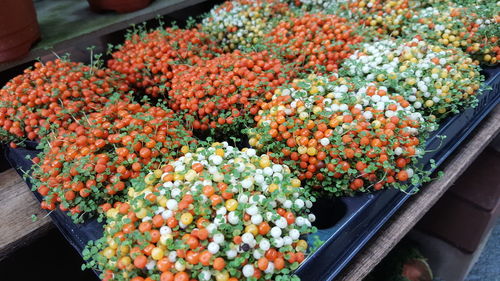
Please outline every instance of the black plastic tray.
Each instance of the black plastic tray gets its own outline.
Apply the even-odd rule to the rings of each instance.
[[[389,218],[394,214],[419,186],[412,186],[406,193],[391,189],[384,190],[370,194],[362,194],[352,197],[344,197],[333,199],[320,198],[313,208],[317,218],[318,232],[309,237],[309,243],[313,244],[315,234],[325,243],[306,259],[296,271],[302,280],[333,280],[339,273],[374,235]],[[437,166],[443,163],[450,154],[459,146],[484,118],[500,101],[500,68],[483,70],[487,80],[485,84],[493,89],[484,92],[479,98],[479,105],[475,108],[470,108],[445,120],[429,139],[425,149],[432,152],[427,152],[421,162],[430,171],[429,159],[434,159]],[[54,223],[74,248],[81,253],[88,241],[99,239],[102,235],[102,225],[94,219],[82,224],[74,224],[66,214],[58,209],[49,213]],[[5,155],[13,167],[17,167],[18,174],[23,175],[31,167],[31,161],[25,158],[29,154],[32,158],[39,152],[22,148],[12,149],[6,146]],[[36,198],[41,201],[41,196],[35,191]],[[438,135],[446,135],[445,139],[441,140]],[[27,184],[31,189],[31,185],[28,179]]]

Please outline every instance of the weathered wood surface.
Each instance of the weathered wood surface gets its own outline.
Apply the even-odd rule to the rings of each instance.
[[[500,105],[497,106],[474,131],[468,141],[461,145],[460,147],[440,169],[446,173],[444,177],[429,184],[423,188],[419,193],[408,200],[403,206],[385,225],[379,232],[352,261],[336,280],[347,281],[360,281],[367,275],[414,226],[448,189],[477,157],[480,153],[495,137],[500,131]]]
[[[0,260],[19,247],[29,244],[32,240],[51,228],[52,224],[46,212],[39,207],[39,203],[26,184],[13,168],[0,173]],[[36,221],[32,221],[32,214],[37,217]]]

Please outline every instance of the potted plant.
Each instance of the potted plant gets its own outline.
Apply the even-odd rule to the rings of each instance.
[[[32,0],[1,0],[0,19],[0,62],[4,62],[14,60],[28,53],[29,50],[33,43],[39,39],[40,35],[39,27],[34,6]]]

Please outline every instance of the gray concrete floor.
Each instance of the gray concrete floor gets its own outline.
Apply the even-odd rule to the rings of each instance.
[[[497,220],[496,224],[491,233],[479,258],[472,268],[468,275],[465,279],[465,281],[500,281],[500,220]]]

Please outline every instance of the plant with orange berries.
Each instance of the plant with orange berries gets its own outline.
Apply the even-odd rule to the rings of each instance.
[[[190,67],[174,76],[168,96],[169,106],[176,112],[182,115],[184,119],[193,121],[193,128],[197,130],[206,131],[210,129],[213,135],[230,135],[239,134],[242,128],[249,126],[253,123],[253,116],[257,113],[260,100],[294,76],[293,70],[267,51],[246,53],[237,50],[231,53],[225,54],[210,60],[206,60],[197,65]]]
[[[181,29],[174,27],[172,28],[161,28],[148,32],[141,30],[137,32],[132,32],[127,35],[127,39],[123,45],[118,47],[116,51],[111,54],[113,58],[108,61],[108,67],[113,70],[126,75],[126,81],[132,86],[142,90],[147,94],[156,97],[163,95],[170,89],[172,79],[177,72],[184,70],[190,65],[194,65],[205,59],[213,58],[215,53],[220,52],[213,42],[210,40],[208,35],[194,28],[190,29]]]
[[[123,198],[124,194],[130,185],[130,180],[144,175],[144,171],[158,167],[166,161],[179,155],[182,151],[186,151],[188,145],[194,141],[191,137],[191,132],[183,128],[182,123],[175,118],[172,111],[163,108],[124,102],[118,102],[104,108],[99,112],[89,114],[84,120],[70,124],[65,130],[61,128],[43,143],[43,152],[38,155],[38,163],[33,166],[32,177],[33,187],[44,197],[41,205],[43,209],[53,210],[57,207],[64,211],[68,211],[76,223],[86,218],[85,214],[95,216],[99,209],[105,210],[114,202]]]
[[[53,128],[60,127],[64,129],[73,122],[83,120],[86,114],[100,111],[107,103],[118,99],[125,100],[131,99],[129,93],[130,89],[121,79],[119,75],[107,69],[101,68],[97,59],[91,66],[65,59],[57,59],[53,61],[35,63],[33,68],[26,69],[24,73],[13,78],[0,90],[0,142],[12,142],[12,146],[22,145],[24,140],[38,141],[48,135]]]

